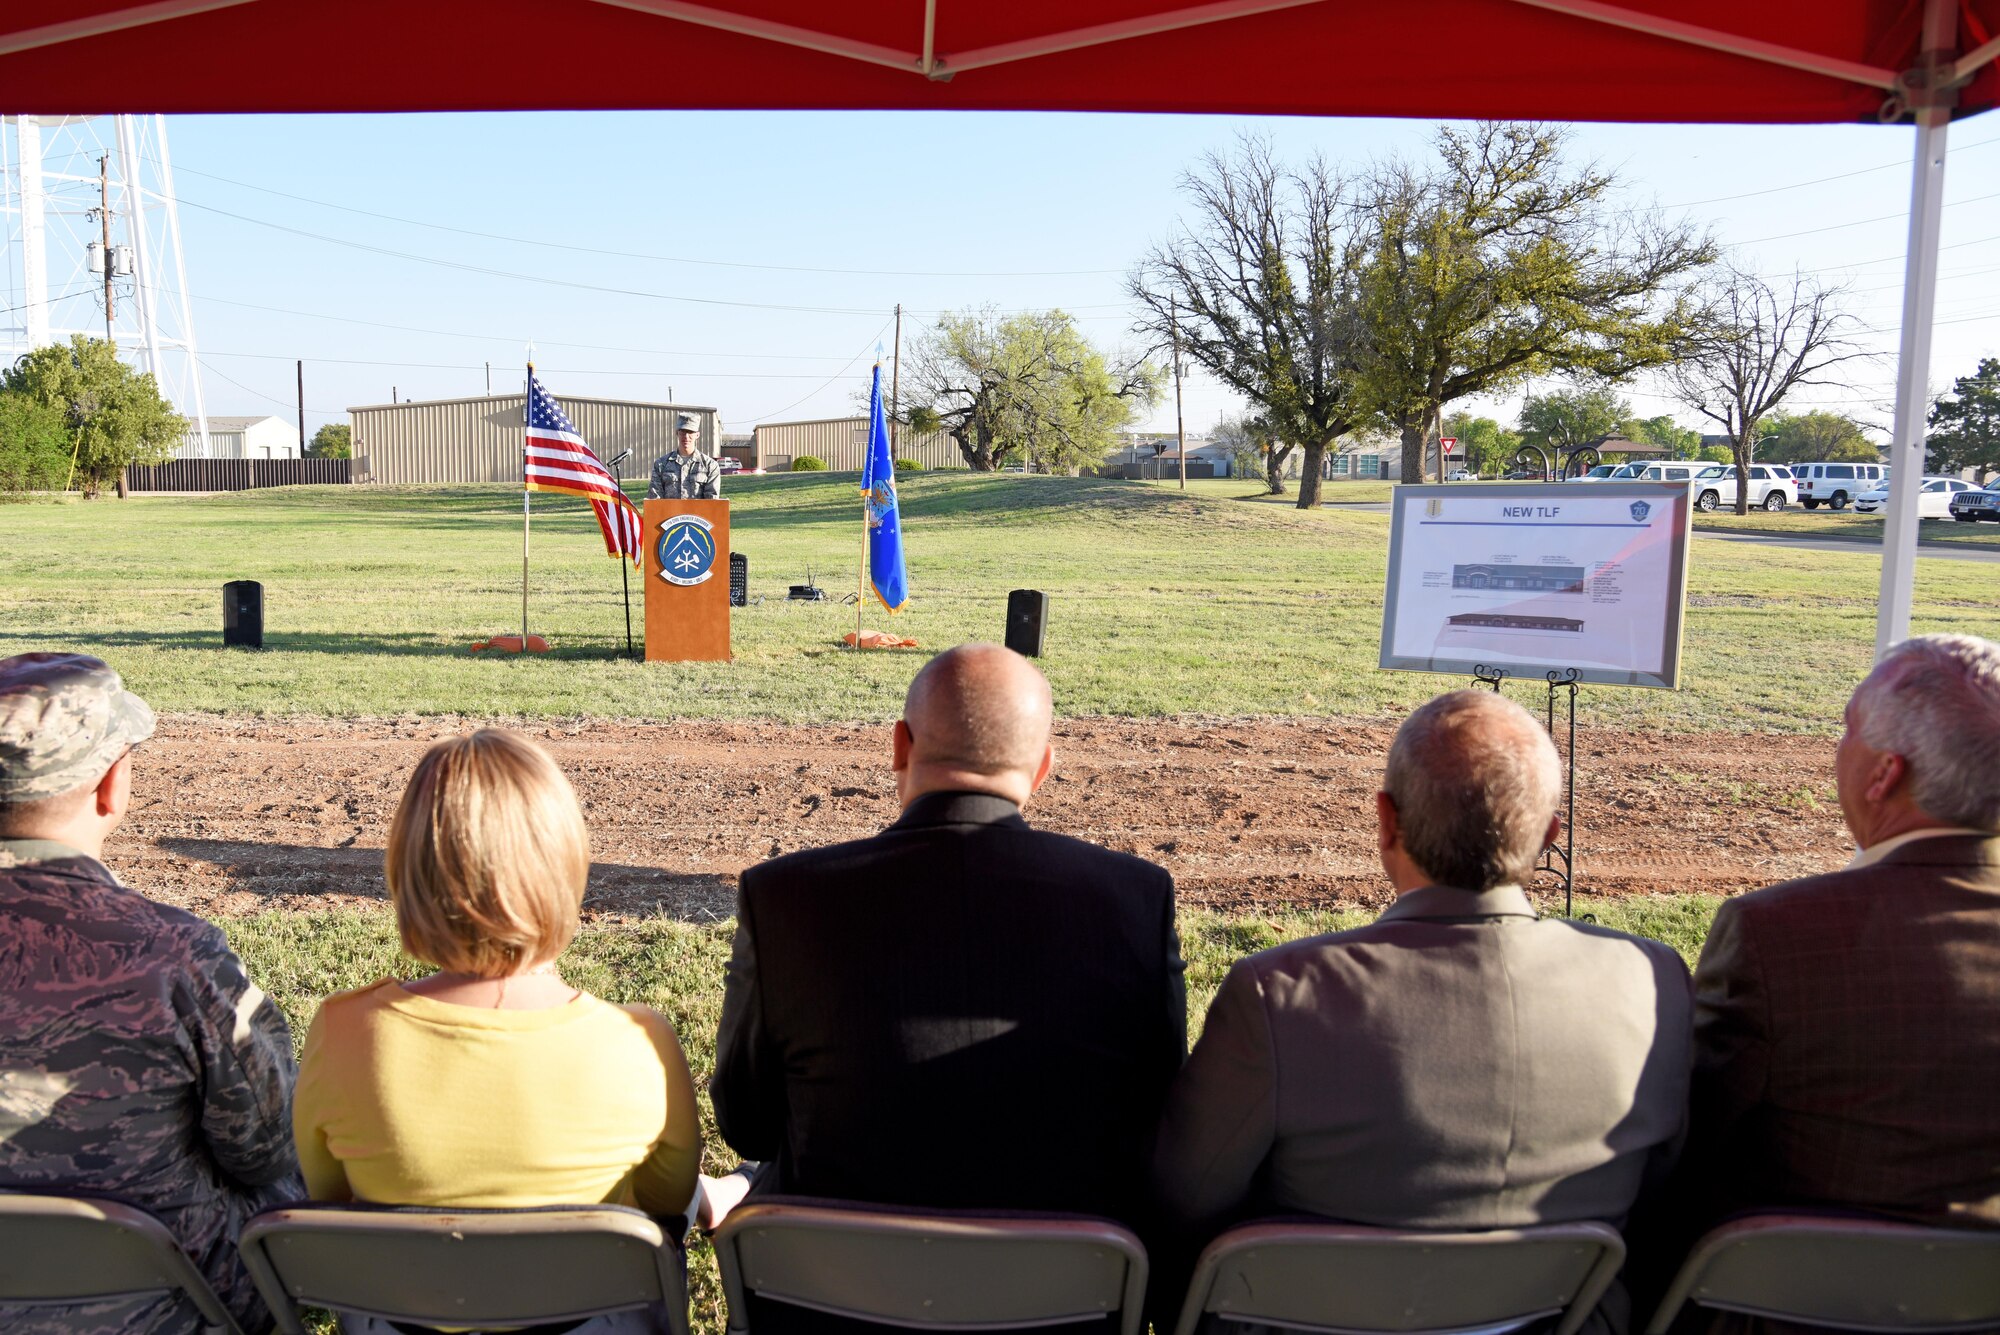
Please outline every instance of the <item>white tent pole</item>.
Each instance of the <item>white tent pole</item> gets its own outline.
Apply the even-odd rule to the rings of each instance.
[[[1951,96],[1949,77],[1958,16],[1952,0],[1924,0],[1923,64],[1910,84],[1916,128],[1903,306],[1898,359],[1897,395],[1888,460],[1893,469],[1886,510],[1876,644],[1878,660],[1895,644],[1909,637],[1919,525],[1919,501],[1926,460],[1926,418],[1929,405],[1928,381],[1936,289],[1942,202]]]

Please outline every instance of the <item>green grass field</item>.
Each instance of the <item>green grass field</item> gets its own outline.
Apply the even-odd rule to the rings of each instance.
[[[160,709],[254,714],[682,717],[859,720],[893,716],[917,655],[846,652],[836,641],[855,624],[852,605],[788,603],[781,595],[810,568],[836,596],[853,587],[861,513],[852,475],[802,474],[733,480],[734,536],[763,602],[735,615],[735,662],[724,665],[643,665],[623,660],[619,578],[583,501],[538,496],[533,539],[531,625],[557,646],[546,658],[469,657],[471,641],[519,628],[520,492],[501,486],[282,489],[229,496],[0,506],[0,651],[69,646],[102,654]],[[1046,666],[1064,714],[1377,715],[1414,706],[1449,680],[1375,669],[1388,520],[1386,514],[1244,502],[1243,482],[1202,482],[1184,495],[1170,484],[1041,477],[927,474],[903,479],[912,605],[894,624],[929,648],[1000,635],[1007,589],[1032,586],[1053,594]],[[1673,730],[1827,730],[1871,657],[1877,566],[1874,556],[1704,543],[1693,554],[1683,691],[1591,691],[1591,721]],[[1918,562],[1916,626],[2000,635],[2000,564]],[[266,651],[220,650],[219,585],[237,577],[266,583]],[[891,619],[877,607],[864,620],[885,627]]]

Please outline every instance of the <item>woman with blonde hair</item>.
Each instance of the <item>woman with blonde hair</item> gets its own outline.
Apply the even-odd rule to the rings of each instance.
[[[295,1102],[294,1131],[308,1189],[315,1199],[419,1206],[493,1208],[592,1203],[630,1204],[655,1215],[678,1215],[691,1204],[701,1147],[693,1085],[682,1049],[669,1021],[646,1005],[614,1006],[568,985],[556,962],[577,933],[589,862],[587,833],[575,793],[548,754],[504,730],[484,729],[431,747],[414,771],[389,828],[385,875],[405,951],[438,971],[412,982],[389,979],[326,999],[306,1037]]]

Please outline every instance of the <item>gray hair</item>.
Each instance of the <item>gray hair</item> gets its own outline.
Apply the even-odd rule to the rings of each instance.
[[[1871,749],[1901,756],[1909,767],[1912,797],[1922,811],[1941,822],[2000,833],[2000,645],[1974,636],[1941,634],[1912,638],[1893,646],[1854,693],[1859,739]]]
[[[1384,788],[1397,809],[1402,848],[1435,884],[1476,891],[1529,881],[1541,854],[1561,793],[1561,764],[1546,731],[1524,708],[1492,691],[1461,690],[1439,696],[1412,712],[1399,729],[1389,751]]]

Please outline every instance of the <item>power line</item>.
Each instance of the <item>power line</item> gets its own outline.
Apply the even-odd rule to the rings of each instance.
[[[1851,178],[1874,173],[1894,167],[1908,167],[1910,160],[1906,157],[1874,166],[1798,182],[1730,195],[1659,206],[1668,209],[1688,208],[1773,194]],[[1952,145],[1948,151],[1948,157],[2000,143],[2000,135],[1996,137],[1968,144]]]
[[[1124,269],[1088,269],[1040,271],[919,271],[768,264],[633,252],[489,232],[367,210],[258,185],[186,167],[176,167],[178,173],[194,175],[275,196],[366,217],[472,237],[624,259],[764,271],[874,277],[953,278],[1079,277],[1123,274]]]
[[[552,374],[664,377],[687,378],[785,379],[794,380],[814,378],[818,373],[755,373],[696,370],[615,370],[607,369],[546,367],[541,368]],[[434,369],[472,371],[481,371],[485,364],[450,364],[312,356],[305,356],[304,361],[327,365],[348,365],[420,370]],[[202,356],[218,356],[290,362],[299,359],[290,354],[240,352],[204,349]]]
[[[484,333],[426,328],[246,302],[193,293],[193,300],[259,311],[346,323],[396,331],[468,339],[484,342],[506,342],[518,347],[528,343],[529,339]],[[542,346],[672,357],[682,356],[785,361],[840,361],[838,356],[815,354],[789,354],[694,352],[583,343],[537,338],[532,341]]]
[[[871,346],[879,345],[882,337],[893,323],[893,319],[885,322],[872,338],[837,372],[808,394],[781,408],[748,415],[752,421],[766,420],[788,412],[811,400],[847,374],[854,364],[867,354]]]
[[[1740,245],[1753,245],[1775,240],[1799,237],[1891,220],[1906,220],[1908,216],[1907,209],[1890,214],[1775,235],[1749,239],[1734,243]],[[1945,204],[1941,207],[1947,208],[2000,198],[2000,191],[1988,194]]]

